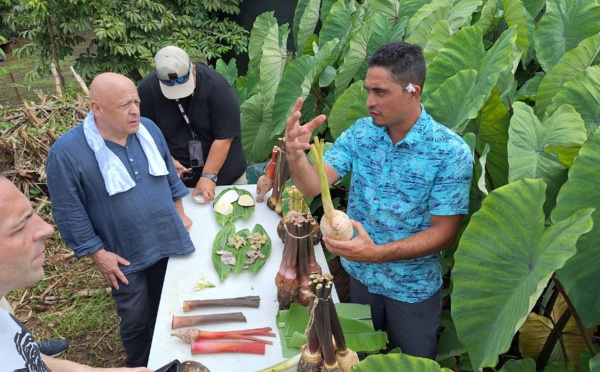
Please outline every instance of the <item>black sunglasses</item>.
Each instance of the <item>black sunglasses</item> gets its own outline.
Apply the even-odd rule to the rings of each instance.
[[[177,78],[178,79],[161,79],[157,76],[160,82],[165,85],[168,86],[174,86],[176,82],[178,84],[182,84],[186,83],[189,79],[192,69],[191,62],[187,74]]]

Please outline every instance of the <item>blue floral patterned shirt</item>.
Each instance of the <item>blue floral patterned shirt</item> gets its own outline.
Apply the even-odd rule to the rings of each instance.
[[[393,145],[386,128],[374,126],[371,117],[359,119],[339,137],[325,155],[325,161],[342,177],[351,170],[352,175],[347,214],[352,219],[359,221],[376,244],[380,245],[405,238],[430,227],[430,215],[454,215],[467,213],[473,161],[470,148],[457,134],[433,120],[423,107],[421,115],[402,141]],[[383,263],[360,263],[342,259],[342,263],[348,273],[366,285],[370,292],[405,302],[414,303],[426,300],[438,291],[442,283],[439,253],[424,257]]]

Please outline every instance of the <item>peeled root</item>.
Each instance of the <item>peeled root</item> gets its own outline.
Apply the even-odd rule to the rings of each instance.
[[[310,298],[304,290],[299,290],[298,293],[296,300],[296,303],[306,307],[309,306],[310,302]]]
[[[320,225],[321,231],[324,237],[328,237],[332,239],[346,241],[352,239],[353,235],[353,227],[350,219],[344,212],[337,210],[333,210],[333,218],[328,218],[326,214],[321,218]]]
[[[330,366],[323,364],[322,371],[323,372],[342,372],[342,370],[337,362],[334,365]]]
[[[279,273],[278,272],[275,279],[277,290],[277,298],[279,305],[279,310],[289,309],[292,303],[293,303],[297,300],[299,289],[299,282],[295,279],[289,279]]]
[[[257,190],[256,201],[259,202],[263,202],[266,194],[273,188],[273,179],[268,177],[264,175],[261,175],[257,181]]]
[[[352,366],[358,363],[359,361],[357,353],[348,348],[343,351],[338,351],[336,354],[336,359],[340,367],[343,372],[348,372]]]
[[[197,338],[200,333],[200,329],[189,328],[188,329],[180,330],[172,332],[171,335],[179,338],[183,341],[190,344],[197,339]]]
[[[300,359],[298,363],[297,370],[299,372],[320,372],[322,367],[323,363],[322,357],[320,353],[313,355],[311,355],[306,344],[302,346]]]

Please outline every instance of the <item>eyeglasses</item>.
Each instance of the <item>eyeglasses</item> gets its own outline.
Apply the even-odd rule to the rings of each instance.
[[[162,79],[158,78],[160,82],[164,85],[169,86],[174,86],[176,82],[178,84],[182,84],[186,83],[189,79],[190,75],[192,71],[191,63],[187,74],[177,78],[178,79]]]

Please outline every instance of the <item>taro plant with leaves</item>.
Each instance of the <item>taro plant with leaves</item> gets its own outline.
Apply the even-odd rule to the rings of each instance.
[[[600,71],[600,2],[593,0],[368,0],[361,1],[299,0],[291,32],[298,52],[290,53],[284,47],[291,28],[287,25],[279,25],[271,12],[257,17],[249,41],[250,63],[247,76],[237,77],[234,63],[219,62],[218,69],[233,81],[242,103],[242,124],[244,148],[249,161],[265,160],[277,138],[283,134],[286,118],[298,96],[306,97],[302,117],[305,121],[323,112],[329,117],[318,133],[332,141],[358,118],[368,115],[363,84],[369,56],[383,43],[397,39],[418,44],[423,48],[428,71],[422,95],[423,106],[437,120],[462,135],[473,150],[475,163],[470,208],[454,246],[443,253],[442,262],[448,270],[446,292],[450,295],[451,311],[444,314],[436,363],[400,354],[371,356],[356,366],[354,370],[399,370],[437,371],[448,366],[464,370],[490,369],[508,371],[600,370],[598,339],[592,337],[600,322],[600,288],[597,284],[597,271],[600,264]]]

